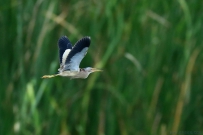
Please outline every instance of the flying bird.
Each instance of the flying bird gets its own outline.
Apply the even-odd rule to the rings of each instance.
[[[70,77],[71,79],[80,78],[84,79],[88,77],[90,73],[98,71],[103,71],[98,69],[90,67],[83,68],[79,68],[79,66],[82,60],[86,54],[90,45],[91,41],[90,37],[84,37],[78,41],[76,43],[73,48],[71,43],[69,40],[66,36],[62,36],[58,41],[59,57],[60,67],[58,70],[58,74],[50,75],[45,75],[41,78],[51,78],[57,76],[61,76]]]

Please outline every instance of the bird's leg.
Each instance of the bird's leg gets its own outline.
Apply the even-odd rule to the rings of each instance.
[[[43,78],[52,78],[60,75],[58,74],[54,74],[56,75],[45,75],[41,77]]]

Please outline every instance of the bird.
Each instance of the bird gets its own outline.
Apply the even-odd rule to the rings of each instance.
[[[89,67],[83,68],[79,68],[79,66],[82,60],[86,54],[90,45],[91,41],[91,38],[88,36],[86,36],[76,42],[74,46],[72,48],[72,45],[70,41],[67,36],[61,36],[58,41],[59,57],[60,68],[58,69],[58,73],[53,75],[45,75],[41,77],[44,78],[52,78],[57,76],[70,77],[70,79],[75,79],[77,78],[86,79],[89,75],[90,74],[94,72],[102,71],[102,70],[95,68]]]

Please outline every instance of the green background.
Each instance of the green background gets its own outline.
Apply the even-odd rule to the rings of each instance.
[[[6,0],[0,2],[0,124],[0,135],[7,135],[17,134],[22,135],[125,135],[163,135],[194,132],[193,133],[203,134],[203,56],[202,52],[203,40],[203,0],[197,0],[103,0],[83,0],[79,1],[73,0]],[[50,79],[40,79],[44,74],[55,74],[59,66],[57,42],[62,35],[66,35],[73,44],[84,36],[90,36],[92,41],[89,50],[79,67],[94,67],[103,69],[103,72],[93,73],[86,80],[80,79],[73,80],[63,77],[58,77]]]

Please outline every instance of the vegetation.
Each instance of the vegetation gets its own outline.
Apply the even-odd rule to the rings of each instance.
[[[203,61],[202,48],[203,44],[202,40],[203,34],[203,1],[199,0],[194,1],[178,0],[167,1],[163,0],[150,1],[146,0],[129,1],[125,0],[110,0],[98,1],[94,0],[80,1],[71,0],[67,1],[63,0],[57,1],[58,0],[46,1],[42,0],[16,1],[9,0],[5,1],[0,1],[0,64],[0,74],[1,78],[0,85],[0,135],[7,135],[15,134],[24,135],[112,135],[126,135],[130,134],[145,135],[163,135],[193,132],[194,133],[203,134],[203,87],[202,83],[203,77]],[[91,36],[91,46],[86,56],[81,63],[81,67],[96,67],[104,70],[103,72],[91,74],[86,80],[81,79],[71,80],[67,78],[59,77],[51,79],[40,79],[45,74],[52,74],[56,73],[59,66],[58,60],[57,41],[61,35],[67,35],[73,44],[79,39],[84,36]]]

